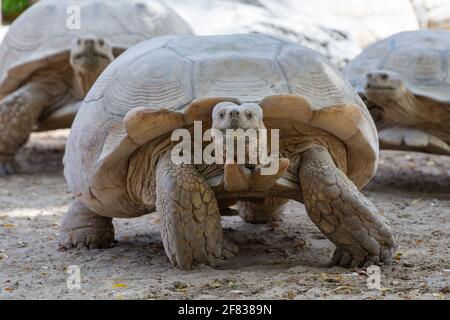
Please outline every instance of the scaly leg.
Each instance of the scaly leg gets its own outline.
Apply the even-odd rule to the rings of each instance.
[[[334,264],[354,267],[378,263],[391,264],[393,252],[395,247],[395,240],[389,224],[383,213],[374,206],[367,198],[362,195],[344,173],[336,167],[329,153],[326,148],[318,146],[303,153],[301,166],[299,170],[299,176],[305,205],[309,216],[316,225],[336,246],[336,250],[333,259]]]
[[[249,223],[256,224],[265,224],[274,222],[280,216],[289,200],[285,199],[277,198],[266,198],[259,202],[254,201],[250,202],[238,202],[238,208],[239,214],[244,221]]]
[[[45,89],[41,83],[29,83],[6,97],[0,101],[0,176],[12,175],[16,173],[16,169],[14,163],[14,157],[19,148],[26,142],[45,106],[49,104],[50,99],[49,94]]]
[[[78,200],[75,200],[70,207],[68,211],[64,216],[61,225],[60,234],[58,242],[61,249],[80,248],[87,248],[91,249],[104,248],[110,248],[114,241],[114,228],[112,222],[112,218],[105,217],[98,215],[91,211],[82,203]]]
[[[156,208],[161,217],[161,233],[165,250],[172,264],[183,269],[191,269],[195,263],[204,263],[216,266],[222,257],[232,257],[237,251],[237,247],[223,239],[221,224],[221,218],[217,201],[213,192],[192,165],[174,165],[170,157],[170,152],[166,152],[158,162],[156,170]]]

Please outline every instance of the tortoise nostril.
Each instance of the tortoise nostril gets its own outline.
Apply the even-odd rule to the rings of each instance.
[[[90,39],[86,39],[85,41],[85,45],[88,45],[93,46],[94,44],[94,40]]]
[[[236,110],[234,110],[230,112],[230,116],[234,118],[240,117],[239,116],[240,112]]]
[[[387,73],[383,73],[381,76],[381,79],[386,80],[390,77],[389,76]]]
[[[371,73],[369,73],[365,76],[369,79],[371,79],[373,76],[373,74]]]

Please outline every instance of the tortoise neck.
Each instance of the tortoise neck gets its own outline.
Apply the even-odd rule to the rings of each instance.
[[[401,125],[412,126],[420,125],[426,123],[441,123],[447,119],[446,121],[450,121],[450,117],[445,107],[443,108],[442,104],[429,98],[417,96],[408,90],[401,98],[390,106],[384,107],[385,112],[388,119]]]
[[[416,98],[409,90],[405,90],[402,92],[397,92],[385,90],[371,90],[365,94],[371,103],[382,109],[382,115],[377,118],[377,125],[378,129],[383,129],[383,128],[395,125],[402,125],[409,126],[413,124],[417,121],[417,113]]]
[[[377,126],[378,130],[396,126],[407,127],[418,129],[434,135],[445,141],[450,141],[450,129],[447,125],[450,121],[450,112],[448,111],[450,106],[446,107],[440,102],[426,97],[418,96],[407,90],[403,95],[394,100],[387,99],[376,101],[376,104],[383,109],[383,113],[381,120],[377,121]]]
[[[402,96],[400,96],[398,100],[394,103],[392,108],[386,108],[385,111],[387,115],[387,118],[403,125],[411,125],[418,121],[420,112],[418,112],[418,108],[416,98],[411,92],[407,90]]]
[[[75,95],[81,98],[84,98],[93,85],[100,74],[95,72],[74,71],[73,77],[74,79],[73,80]]]

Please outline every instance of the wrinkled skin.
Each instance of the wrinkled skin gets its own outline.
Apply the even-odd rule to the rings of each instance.
[[[375,122],[380,133],[379,137],[381,148],[386,149],[406,150],[439,154],[450,155],[450,128],[448,124],[450,120],[450,114],[448,106],[441,102],[429,98],[417,96],[408,89],[405,82],[400,75],[392,71],[376,70],[366,73],[366,84],[364,90],[363,97]]]
[[[369,106],[369,110],[377,125],[377,128],[381,129],[398,121],[399,118],[408,117],[408,115],[411,111],[411,107],[407,101],[406,96],[408,92],[401,77],[397,73],[390,71],[374,70],[366,74],[366,82],[364,90],[364,94]]]

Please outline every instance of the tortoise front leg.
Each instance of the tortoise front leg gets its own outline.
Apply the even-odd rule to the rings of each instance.
[[[395,244],[395,240],[388,221],[384,216],[367,198],[362,195],[344,173],[336,167],[329,153],[326,148],[317,146],[302,153],[302,163],[299,170],[299,176],[305,205],[309,216],[316,225],[337,247],[333,257],[333,263],[338,265],[355,267],[375,263],[391,264]]]
[[[27,140],[44,108],[49,103],[49,95],[40,83],[29,83],[6,97],[0,101],[0,176],[3,176],[15,174],[16,170],[14,163],[14,158],[17,151]]]
[[[221,218],[217,201],[214,193],[192,165],[174,165],[170,157],[170,152],[166,152],[158,162],[156,170],[156,209],[161,217],[161,232],[164,248],[172,264],[183,269],[191,269],[195,263],[203,263],[216,266],[221,258],[233,256],[237,251],[237,247],[223,239],[221,224]]]

